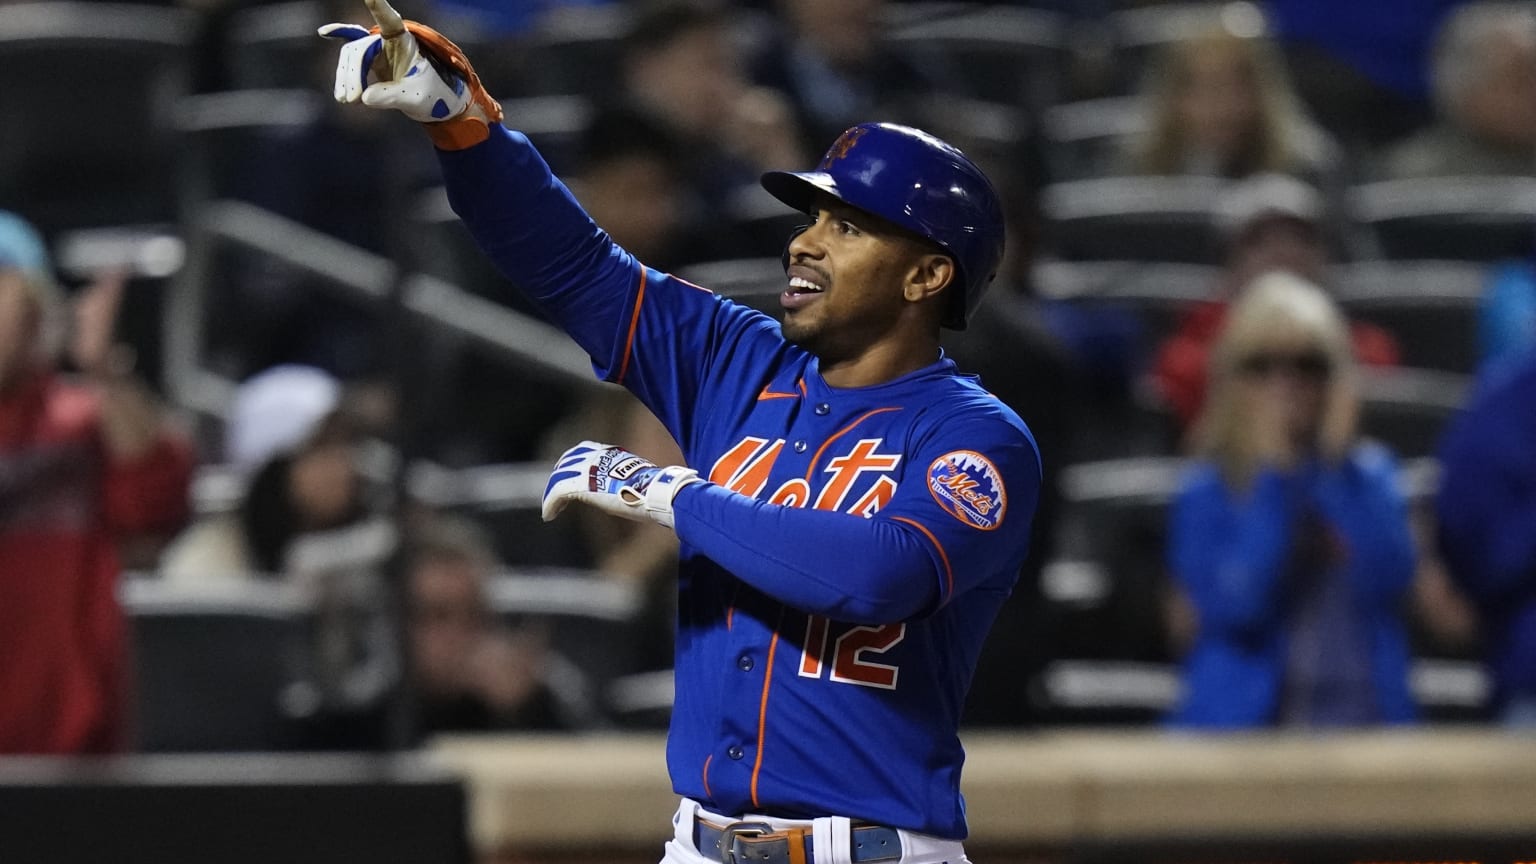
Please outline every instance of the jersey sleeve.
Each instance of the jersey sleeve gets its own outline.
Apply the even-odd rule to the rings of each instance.
[[[914,472],[909,470],[890,502],[873,517],[766,503],[709,483],[685,487],[673,502],[679,538],[749,585],[795,608],[852,623],[875,624],[893,623],[931,613],[959,594],[1002,576],[1010,589],[1023,562],[1040,484],[1040,463],[1033,442],[1022,429],[1004,425],[954,423],[952,435],[935,436],[913,453]]]
[[[646,267],[598,228],[524,135],[495,125],[487,142],[459,151],[438,151],[451,206],[497,269],[589,354],[598,378],[627,386],[655,413],[681,443],[691,437],[692,417],[706,376],[721,358],[741,352],[771,352],[780,341],[770,319],[681,280]]]
[[[878,513],[875,519],[899,525],[918,537],[933,566],[937,607],[957,596],[1005,573],[1010,589],[1028,551],[1031,526],[1040,497],[1042,471],[1040,454],[1032,436],[1018,419],[1007,420],[988,411],[979,415],[960,410],[932,423],[913,446],[907,470],[893,500]]]

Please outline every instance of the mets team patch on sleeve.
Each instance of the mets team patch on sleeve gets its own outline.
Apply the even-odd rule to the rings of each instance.
[[[1002,523],[1006,507],[1006,493],[1000,473],[986,457],[974,451],[961,450],[948,453],[935,460],[928,469],[928,485],[932,495],[942,508],[963,523],[982,530],[993,530]]]

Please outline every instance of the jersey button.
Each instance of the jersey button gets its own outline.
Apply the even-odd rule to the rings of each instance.
[[[816,415],[824,416],[830,413],[830,405],[827,403],[820,403],[815,406],[814,411]]]
[[[754,662],[751,656],[743,654],[739,657],[737,663],[739,670],[746,672],[750,672],[754,667]]]
[[[744,754],[743,748],[737,745],[732,745],[727,751],[728,757],[733,760],[739,760],[743,758]]]
[[[793,447],[795,453],[804,453],[807,449],[807,443],[803,440],[794,442]]]

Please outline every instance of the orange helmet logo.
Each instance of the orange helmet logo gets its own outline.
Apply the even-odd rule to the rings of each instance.
[[[845,158],[861,137],[869,130],[863,126],[849,129],[838,138],[828,150],[817,170],[827,170],[835,163]]]

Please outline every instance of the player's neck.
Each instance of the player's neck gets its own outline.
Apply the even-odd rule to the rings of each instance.
[[[886,340],[870,346],[856,355],[836,359],[823,356],[819,359],[818,368],[822,378],[830,386],[838,388],[852,388],[874,386],[902,377],[936,362],[940,356],[939,340],[935,337],[918,340]]]

